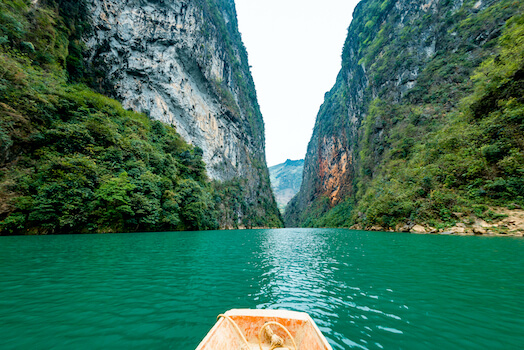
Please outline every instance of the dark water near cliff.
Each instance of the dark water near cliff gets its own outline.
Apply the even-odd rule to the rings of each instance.
[[[353,347],[375,349],[477,349],[481,348],[518,349],[524,346],[524,239],[515,238],[430,236],[320,229],[272,230],[21,237],[0,237],[0,349],[194,349],[214,323],[216,315],[232,308],[282,308],[308,312],[315,320],[335,350]]]

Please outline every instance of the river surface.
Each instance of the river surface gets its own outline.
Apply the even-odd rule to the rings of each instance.
[[[0,349],[194,349],[213,325],[218,314],[232,308],[279,308],[308,312],[335,349],[524,349],[524,238],[438,236],[325,229],[282,229],[277,230],[260,230],[45,236],[0,237]]]

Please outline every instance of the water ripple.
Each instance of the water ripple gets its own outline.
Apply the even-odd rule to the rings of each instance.
[[[342,230],[289,229],[216,232],[198,232],[36,237],[0,237],[0,349],[111,349],[134,348],[167,349],[194,349],[214,323],[216,315],[230,308],[280,308],[308,312],[335,349],[362,349],[519,348],[524,342],[523,300],[524,282],[524,241],[500,238],[422,236],[405,234],[373,233]]]

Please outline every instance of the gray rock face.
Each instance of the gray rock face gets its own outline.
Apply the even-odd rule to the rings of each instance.
[[[90,56],[88,61],[93,63],[95,69],[102,69],[114,95],[126,108],[149,114],[152,118],[174,125],[183,138],[203,150],[203,156],[210,178],[218,180],[229,180],[235,177],[257,177],[250,161],[252,155],[261,155],[265,166],[263,135],[254,135],[245,129],[246,119],[245,112],[240,108],[240,118],[234,118],[217,95],[214,85],[224,84],[238,105],[237,88],[231,80],[232,69],[219,34],[206,20],[204,12],[198,1],[177,0],[163,1],[129,0],[95,0],[89,3],[94,31],[85,42]]]
[[[271,188],[265,157],[264,123],[260,112],[245,50],[237,26],[235,4],[231,0],[94,0],[89,3],[92,31],[85,38],[87,61],[95,73],[99,90],[119,100],[126,108],[148,114],[151,118],[172,124],[186,141],[202,149],[204,161],[210,178],[219,182],[217,195],[221,197],[219,208],[223,214],[219,223],[222,228],[233,227],[281,226],[281,219]]]

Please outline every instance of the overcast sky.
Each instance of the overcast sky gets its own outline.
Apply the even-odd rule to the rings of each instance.
[[[267,164],[271,166],[281,163],[288,159],[300,159],[305,156],[307,145],[311,136],[316,116],[325,94],[335,83],[337,74],[341,67],[341,53],[354,8],[359,0],[235,0],[240,31],[247,50],[259,102],[265,123]]]

